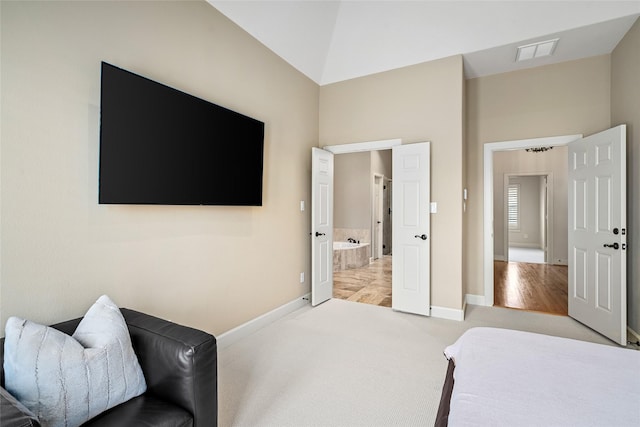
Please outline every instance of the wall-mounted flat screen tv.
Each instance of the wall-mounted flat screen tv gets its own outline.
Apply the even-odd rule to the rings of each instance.
[[[262,206],[264,123],[207,101],[103,62],[101,78],[101,112],[99,178],[99,204],[212,205],[245,206]]]

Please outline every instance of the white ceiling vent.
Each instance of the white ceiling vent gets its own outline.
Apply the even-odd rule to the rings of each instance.
[[[554,39],[530,44],[517,47],[516,62],[541,57],[548,56],[552,55],[556,47],[557,43],[559,39],[558,38]]]

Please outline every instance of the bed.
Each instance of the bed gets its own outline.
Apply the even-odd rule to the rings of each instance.
[[[444,350],[449,364],[435,426],[637,426],[640,419],[640,351],[558,337],[505,329],[480,327],[468,330],[453,344]]]

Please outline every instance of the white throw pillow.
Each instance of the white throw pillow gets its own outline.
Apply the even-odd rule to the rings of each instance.
[[[118,307],[106,295],[99,298],[83,318],[72,337],[55,329],[15,317],[8,318],[5,330],[5,351],[4,356],[5,388],[37,416],[42,426],[78,426],[106,410],[145,392],[146,384],[137,358],[133,350],[127,325]]]

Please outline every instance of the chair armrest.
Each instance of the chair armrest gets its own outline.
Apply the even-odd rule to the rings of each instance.
[[[217,347],[215,337],[202,331],[180,325],[129,309],[120,308],[128,326],[134,349],[144,374],[147,385],[147,392],[181,407],[191,413],[194,419],[193,427],[216,426],[218,409],[217,390]],[[1,426],[39,426],[36,418],[29,418],[28,411],[10,394],[2,388]],[[78,318],[56,324],[51,326],[71,336],[82,318]],[[0,386],[4,386],[3,354],[4,346],[4,337],[0,341]],[[18,407],[13,402],[26,410],[26,418],[21,418],[22,410],[18,411],[15,420],[23,423],[13,424],[8,422],[10,415],[14,416],[14,407]]]
[[[40,425],[34,414],[32,413],[25,407],[6,390],[4,388],[0,388],[0,425],[4,427],[39,427]]]
[[[177,405],[192,413],[194,417],[194,427],[213,426],[217,425],[217,347],[215,337],[205,332],[177,324],[126,308],[120,308],[129,328],[133,346],[144,374],[147,385],[147,392]]]

